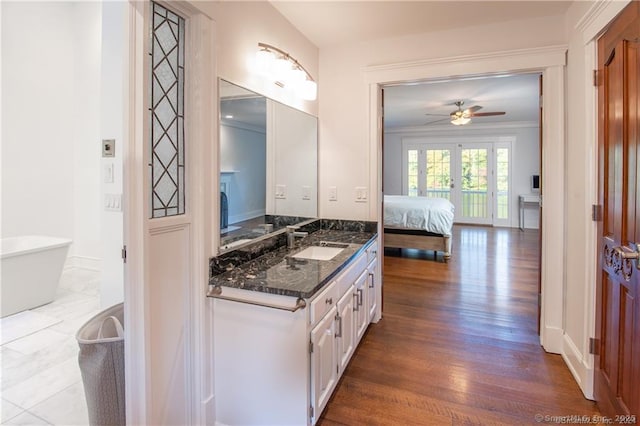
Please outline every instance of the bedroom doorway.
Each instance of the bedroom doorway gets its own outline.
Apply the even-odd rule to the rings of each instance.
[[[541,104],[540,89],[542,72],[532,72],[524,74],[472,76],[428,81],[380,84],[383,117],[382,130],[382,146],[383,196],[396,194],[445,198],[450,200],[455,206],[456,213],[454,230],[460,226],[485,227],[477,230],[493,231],[491,227],[509,227],[514,236],[531,237],[538,242],[538,253],[542,252],[543,244],[538,215],[527,216],[527,229],[518,232],[519,195],[532,193],[531,181],[533,175],[541,175],[542,156],[549,154],[541,151],[541,130],[540,126]],[[442,84],[446,89],[439,92],[479,93],[483,90],[472,90],[473,84],[499,91],[509,86],[508,95],[521,94],[510,100],[499,99],[506,113],[473,119],[473,125],[453,125],[451,108],[446,99],[436,102],[434,97],[422,96],[419,100],[422,105],[421,117],[416,117],[412,127],[406,108],[396,117],[387,107],[393,96],[392,90],[402,86],[405,102],[409,91],[419,89],[423,84],[432,88]],[[499,104],[490,102],[500,96],[485,95],[465,100],[465,105],[471,105],[470,110],[497,112]],[[387,249],[386,254],[406,259],[442,260],[440,256],[427,251]],[[465,245],[453,238],[450,262],[467,264],[463,253],[455,253]],[[544,311],[541,319],[532,323],[543,324],[540,342],[550,352],[557,351],[545,344],[545,336],[552,335],[544,327]],[[541,269],[542,259],[538,255],[530,264],[537,276]],[[429,124],[429,115],[446,115],[434,125]],[[523,115],[510,108],[515,104],[527,107]],[[425,112],[431,100],[440,110]],[[530,306],[538,314],[538,304],[536,299]],[[394,183],[394,167],[401,184]],[[474,263],[474,268],[487,266],[480,261]],[[388,123],[395,119],[396,128],[389,128]],[[400,171],[393,163],[402,165]],[[532,291],[538,294],[537,284]]]

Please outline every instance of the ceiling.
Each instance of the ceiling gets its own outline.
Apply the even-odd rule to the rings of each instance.
[[[559,15],[564,14],[572,1],[553,0],[515,1],[486,1],[482,0],[468,1],[446,0],[424,1],[312,1],[270,0],[270,2],[287,20],[319,48],[340,44],[345,44],[474,26],[480,26],[505,21]]]
[[[310,1],[270,0],[271,4],[318,48],[445,30],[484,25],[511,20],[559,15],[564,14],[572,2],[559,0],[511,1],[459,1],[455,0],[415,1]],[[430,129],[437,125],[455,127],[446,121],[425,126],[425,124],[441,117],[424,114],[442,114],[441,119],[456,109],[454,102],[463,100],[465,108],[477,105],[484,106],[479,112],[506,111],[503,116],[473,118],[471,125],[512,122],[538,122],[538,74],[530,74],[431,82],[385,88],[385,129],[423,126]]]
[[[539,114],[539,74],[519,74],[454,80],[450,81],[439,81],[390,86],[384,87],[384,121],[385,129],[416,127],[433,128],[440,126],[458,127],[449,123],[448,115],[457,109],[455,101],[464,101],[463,109],[478,105],[484,107],[477,112],[505,111],[505,115],[485,117],[474,117],[466,127],[482,124],[511,123],[516,122],[537,123]],[[435,123],[436,119],[442,121]]]

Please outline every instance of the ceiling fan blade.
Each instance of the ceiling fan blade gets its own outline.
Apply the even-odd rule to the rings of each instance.
[[[470,114],[474,113],[474,112],[479,110],[483,108],[483,107],[479,105],[474,105],[476,106],[473,106],[464,110],[465,113]]]
[[[504,115],[507,113],[503,112],[484,112],[482,113],[473,113],[469,114],[469,117],[480,117],[493,116]]]
[[[440,119],[428,122],[423,125],[429,125],[445,121],[449,121],[451,119],[448,117],[446,118]]]
[[[423,115],[430,116],[444,116],[442,117],[447,116],[448,118],[449,114],[434,114],[426,113]]]

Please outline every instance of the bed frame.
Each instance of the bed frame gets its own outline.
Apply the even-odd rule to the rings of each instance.
[[[384,228],[384,248],[408,248],[426,250],[431,250],[443,252],[443,259],[446,264],[451,257],[451,236],[432,233],[425,231]]]

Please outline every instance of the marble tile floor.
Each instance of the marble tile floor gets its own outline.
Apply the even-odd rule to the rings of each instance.
[[[79,349],[75,336],[78,329],[89,319],[101,310],[99,301],[100,273],[85,269],[73,268],[63,272],[56,300],[50,304],[1,319],[2,341],[0,348],[0,425],[88,425],[88,418],[84,390],[77,358]]]

